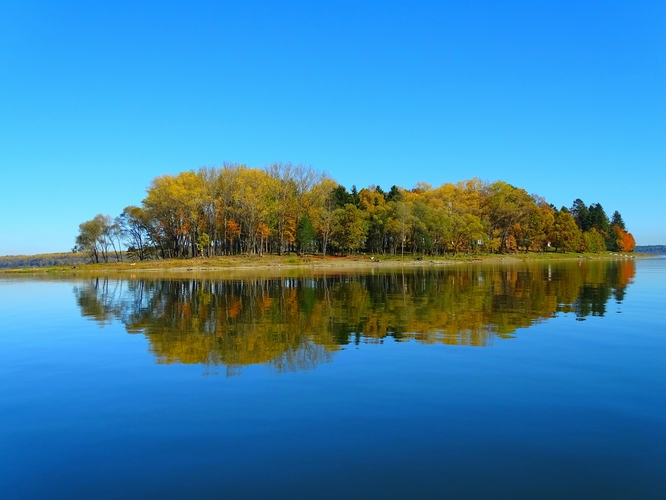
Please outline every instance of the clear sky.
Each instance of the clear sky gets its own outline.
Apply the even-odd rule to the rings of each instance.
[[[126,205],[139,204],[152,177],[219,164],[226,160],[258,167],[277,161],[303,163],[325,171],[343,185],[414,186],[419,180],[434,185],[467,179],[502,180],[542,196],[559,207],[581,197],[586,204],[601,203],[609,215],[618,209],[639,244],[666,244],[666,2],[601,1],[543,2],[362,2],[250,2],[97,2],[6,0],[0,3],[0,255],[71,250],[80,223],[102,213],[117,216]]]

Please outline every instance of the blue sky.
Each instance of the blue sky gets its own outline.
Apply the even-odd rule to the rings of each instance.
[[[102,213],[117,216],[126,205],[139,204],[152,177],[232,161],[258,167],[277,161],[303,163],[326,171],[345,187],[396,184],[409,188],[421,180],[434,185],[472,178],[507,181],[562,207],[579,197],[588,204],[600,202],[609,214],[618,209],[639,244],[666,244],[666,2],[198,2],[36,2],[11,0],[0,3],[0,255],[70,250],[80,223]]]

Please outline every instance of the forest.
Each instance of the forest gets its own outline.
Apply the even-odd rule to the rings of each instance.
[[[393,185],[387,192],[375,184],[357,191],[355,186],[349,191],[324,173],[304,165],[276,164],[263,168],[250,168],[244,165],[226,163],[221,167],[209,167],[153,178],[141,205],[126,206],[118,217],[100,214],[80,225],[73,252],[86,252],[93,262],[119,261],[126,257],[134,260],[206,257],[241,254],[290,253],[328,255],[366,254],[419,257],[455,255],[461,253],[502,254],[520,252],[632,252],[636,243],[617,210],[609,217],[599,202],[588,205],[576,198],[571,207],[557,208],[541,197],[502,181],[486,182],[477,178],[456,183],[445,183],[437,187],[420,182],[412,190]]]

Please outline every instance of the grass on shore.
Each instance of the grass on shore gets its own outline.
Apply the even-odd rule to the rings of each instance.
[[[385,263],[395,265],[419,265],[480,262],[511,262],[574,259],[598,259],[643,257],[643,254],[625,254],[609,252],[601,253],[559,253],[555,252],[535,253],[496,254],[461,254],[454,256],[439,257],[404,255],[406,256],[374,255],[328,256],[324,259],[319,255],[298,256],[294,254],[280,256],[276,255],[243,255],[139,261],[135,262],[129,261],[94,264],[64,265],[38,268],[30,267],[0,269],[0,274],[49,274],[110,273],[128,271],[193,271],[273,268],[278,267],[364,267]]]

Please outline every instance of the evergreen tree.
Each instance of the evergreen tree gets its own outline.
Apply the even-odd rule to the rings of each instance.
[[[398,186],[394,185],[393,185],[388,193],[385,197],[387,202],[393,201],[397,202],[402,201],[403,197],[402,191]]]
[[[620,227],[621,229],[626,230],[625,224],[620,213],[616,210],[613,214],[611,220],[611,225]]]
[[[572,206],[570,212],[579,228],[583,231],[589,231],[592,226],[590,218],[590,211],[582,200],[579,198],[574,201]]]
[[[589,210],[589,219],[590,227],[583,230],[588,230],[593,227],[602,232],[608,233],[609,227],[609,220],[601,204],[598,203],[590,205]]]
[[[332,195],[336,208],[344,208],[345,205],[354,203],[353,197],[347,190],[344,186],[340,185],[333,189]]]
[[[296,239],[300,253],[313,253],[316,246],[316,232],[308,216],[306,215],[300,221],[297,228]]]
[[[353,185],[351,191],[352,203],[358,208],[360,205],[360,199],[358,191],[355,185]]]

